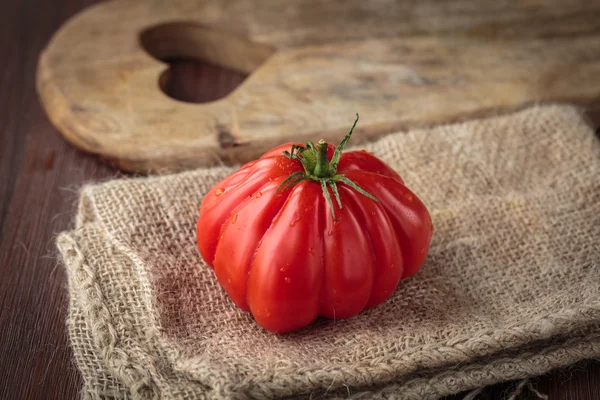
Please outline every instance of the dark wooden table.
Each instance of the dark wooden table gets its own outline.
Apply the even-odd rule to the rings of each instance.
[[[0,292],[0,399],[76,399],[81,385],[81,378],[72,360],[65,327],[67,304],[66,275],[57,257],[54,241],[58,232],[72,227],[78,188],[84,183],[105,180],[120,176],[119,172],[68,145],[49,123],[37,99],[34,82],[37,60],[40,51],[60,25],[75,13],[95,2],[91,0],[0,0]],[[174,64],[166,90],[178,98],[190,101],[208,101],[225,95],[245,78],[240,74],[197,62],[181,61]],[[600,399],[600,362],[589,361],[533,380],[535,387],[551,399],[587,400]],[[479,399],[502,399],[514,389],[516,383],[507,383],[487,388]],[[522,398],[535,398],[525,388]]]

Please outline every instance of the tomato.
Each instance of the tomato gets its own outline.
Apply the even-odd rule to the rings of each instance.
[[[242,309],[250,312],[261,326],[272,332],[287,332],[309,325],[318,316],[338,319],[351,317],[365,309],[382,303],[394,292],[400,280],[415,274],[425,261],[433,231],[430,215],[422,201],[408,189],[397,172],[373,155],[365,151],[342,152],[357,121],[337,148],[324,142],[302,144],[290,143],[271,149],[259,159],[248,163],[213,187],[203,200],[197,225],[197,238],[199,250],[206,263],[214,269],[217,279],[234,303]]]

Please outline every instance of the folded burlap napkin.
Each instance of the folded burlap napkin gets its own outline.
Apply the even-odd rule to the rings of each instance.
[[[283,397],[304,398],[347,398],[431,399],[497,382],[531,376],[587,358],[600,357],[600,142],[576,109],[568,106],[534,107],[511,115],[390,135],[366,147],[396,169],[430,209],[435,227],[430,254],[419,274],[402,282],[390,300],[349,320],[319,320],[304,330],[284,335],[271,334],[258,326],[249,315],[236,308],[216,281],[213,271],[203,263],[196,248],[195,225],[201,200],[210,187],[234,170],[230,168],[203,169],[169,176],[120,180],[82,188],[75,230],[60,235],[57,242],[68,272],[70,297],[68,327],[76,361],[84,380],[84,398],[238,399]]]

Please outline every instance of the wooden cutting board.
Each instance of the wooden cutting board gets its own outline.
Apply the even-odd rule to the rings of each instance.
[[[124,170],[147,172],[185,169],[222,162],[232,163],[250,160],[273,145],[292,140],[338,140],[350,125],[357,111],[362,116],[356,133],[357,139],[370,139],[395,130],[499,112],[542,101],[569,101],[589,105],[600,100],[600,2],[551,0],[495,1],[452,0],[393,1],[245,0],[118,0],[98,4],[73,17],[57,32],[39,58],[37,89],[51,121],[73,145],[111,161]],[[227,97],[210,103],[194,104],[174,100],[163,93],[160,84],[170,58],[198,58],[251,75]]]

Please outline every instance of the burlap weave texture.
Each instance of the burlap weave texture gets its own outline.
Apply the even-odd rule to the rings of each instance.
[[[68,272],[71,301],[68,326],[77,364],[84,376],[84,398],[269,398],[273,397],[431,399],[500,381],[541,374],[553,368],[600,355],[600,142],[575,108],[555,105],[535,107],[510,115],[389,135],[366,147],[398,171],[408,185],[430,208],[435,230],[429,257],[419,274],[401,283],[392,297],[383,304],[346,321],[319,320],[308,328],[286,335],[272,335],[256,325],[250,316],[233,306],[196,250],[194,229],[200,203],[210,187],[234,170],[230,168],[203,169],[169,176],[119,180],[83,188],[74,231],[61,234],[57,242]]]

